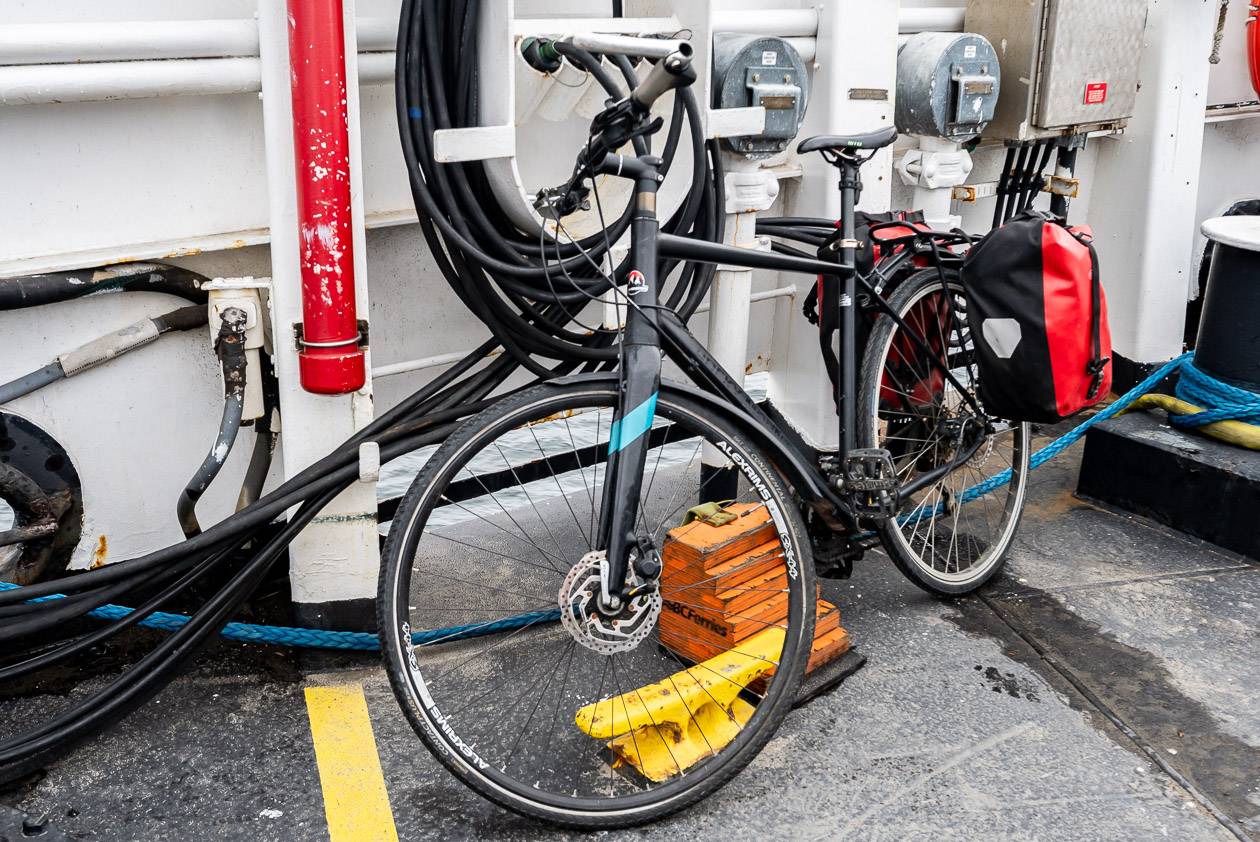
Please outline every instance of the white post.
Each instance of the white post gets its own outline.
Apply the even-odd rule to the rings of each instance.
[[[263,109],[270,206],[272,285],[271,295],[276,374],[280,384],[281,443],[285,476],[291,476],[326,455],[372,419],[371,377],[357,394],[332,397],[307,393],[300,385],[294,327],[302,321],[302,297],[299,253],[286,4],[280,0],[259,0],[259,20]],[[359,482],[341,494],[313,520],[289,548],[292,592],[297,622],[323,628],[366,628],[372,623],[379,557],[376,524],[375,484]],[[367,315],[366,262],[359,134],[358,81],[355,61],[347,61],[347,96],[357,311]],[[357,55],[354,21],[354,0],[344,0],[346,56]]]
[[[745,373],[752,287],[752,269],[723,265],[718,267],[710,294],[710,309],[708,327],[708,349],[734,379],[742,384]],[[777,178],[741,156],[727,155],[729,170],[725,177],[726,213],[725,243],[740,248],[757,249],[763,247],[756,235],[757,214],[771,207],[780,191]]]
[[[896,49],[899,16],[897,3],[862,0],[829,0],[820,5],[817,56],[810,104],[801,136],[871,131],[893,124],[896,81]],[[838,427],[832,390],[820,355],[817,329],[805,321],[798,307],[790,331],[775,333],[768,397],[811,447],[834,450],[838,445]],[[806,173],[784,213],[837,219],[840,212],[838,173],[815,154],[800,159]],[[891,200],[891,149],[883,149],[861,170],[864,187],[859,208],[871,211],[887,211]],[[790,281],[808,290],[808,279],[793,275]]]
[[[752,290],[752,269],[720,264],[710,292],[710,305],[708,319],[707,348],[728,374],[742,386],[745,377]],[[766,210],[774,203],[779,191],[778,181],[773,174],[761,169],[759,163],[739,155],[725,154],[729,169],[725,178],[726,213],[725,243],[740,248],[757,249],[763,246],[756,235],[757,212]],[[702,456],[702,463],[709,468],[725,468],[730,464],[717,449],[706,443]]]
[[[1218,13],[1216,3],[1164,2],[1151,4],[1139,72],[1140,86],[1133,118],[1123,136],[1098,141],[1098,157],[1089,210],[1107,290],[1111,335],[1116,356],[1141,367],[1170,359],[1180,353],[1188,288],[1193,278],[1193,249],[1209,68],[1207,58]],[[1122,365],[1117,375],[1139,377],[1143,371]]]

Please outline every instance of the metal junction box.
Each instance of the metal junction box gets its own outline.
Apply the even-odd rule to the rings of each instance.
[[[985,136],[1020,141],[1122,127],[1133,112],[1139,80],[1137,76],[1147,16],[1148,0],[968,0],[964,28],[984,36],[997,48],[1003,82],[997,110]]]
[[[971,33],[950,33],[926,32],[910,36],[899,48],[897,64],[896,127],[900,132],[919,136],[938,137],[961,143],[981,134],[994,115],[1001,84],[998,59],[995,49],[984,37]]]
[[[783,38],[726,34],[717,34],[713,42],[714,84],[714,108],[764,107],[766,113],[764,131],[761,135],[726,138],[726,142],[732,150],[752,158],[764,158],[785,150],[797,133],[804,118],[808,94],[808,76],[803,62],[794,48]]]

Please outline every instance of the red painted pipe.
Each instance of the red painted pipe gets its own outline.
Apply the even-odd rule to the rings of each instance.
[[[360,346],[356,308],[348,133],[344,26],[342,0],[288,0],[289,47],[303,302],[303,349],[299,355],[301,385],[309,392],[323,394],[345,394],[361,388],[365,382],[365,355]]]
[[[1248,64],[1253,88],[1258,96],[1260,96],[1260,2],[1253,2],[1249,9],[1249,16],[1246,21],[1248,50]]]

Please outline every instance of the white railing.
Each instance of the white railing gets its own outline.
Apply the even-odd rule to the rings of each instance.
[[[201,20],[35,24],[10,24],[0,28],[0,105],[11,105],[251,92],[260,90],[258,31],[254,20]],[[788,37],[807,62],[815,55],[818,12],[812,9],[777,10],[772,14],[753,11],[721,11],[715,14],[713,31]],[[361,81],[369,85],[392,81],[397,22],[389,18],[360,18],[357,29]],[[925,31],[954,31],[962,28],[964,11],[961,7],[902,9],[898,30],[903,34]]]
[[[451,365],[465,358],[472,350],[468,350],[430,356],[377,366],[372,369],[372,378],[376,379]],[[799,289],[794,285],[786,286],[752,293],[748,298],[754,303],[785,298],[795,300]],[[700,305],[695,312],[699,314],[708,312],[710,308],[707,302]],[[497,349],[486,356],[488,358],[500,355],[503,350]]]

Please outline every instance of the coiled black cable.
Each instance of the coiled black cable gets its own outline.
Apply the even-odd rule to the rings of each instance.
[[[433,131],[476,125],[476,29],[482,4],[476,0],[404,0],[398,41],[396,107],[402,145],[415,202],[422,218],[422,231],[443,275],[461,300],[489,327],[512,358],[541,377],[548,373],[539,359],[606,363],[615,360],[614,332],[602,329],[581,335],[565,328],[592,299],[610,292],[611,282],[597,267],[606,261],[609,248],[628,228],[630,208],[608,224],[608,230],[574,242],[554,241],[540,246],[538,234],[521,232],[502,209],[484,200],[493,193],[482,163],[437,164],[432,156]],[[681,146],[683,118],[687,123],[695,179],[682,204],[662,226],[667,233],[719,240],[725,211],[716,204],[715,149],[706,149],[695,94],[686,89],[675,96],[674,117],[662,153],[667,169]],[[599,57],[560,42],[554,46],[565,59],[591,74],[611,98],[622,99],[637,80],[631,63],[623,57],[610,57],[623,78],[622,85],[606,71]],[[661,298],[688,319],[711,284],[714,267],[686,265]],[[613,280],[622,283],[629,269],[624,263],[613,272]],[[567,289],[551,280],[560,275],[567,279]],[[636,152],[647,153],[647,144],[638,140]]]
[[[609,367],[617,359],[616,330],[575,331],[574,321],[593,298],[607,295],[627,278],[627,264],[604,273],[610,247],[628,229],[629,209],[607,223],[606,231],[575,241],[520,231],[504,211],[485,199],[493,194],[481,163],[438,164],[431,153],[434,130],[477,125],[476,34],[483,0],[404,0],[397,49],[396,86],[400,136],[423,239],[449,286],[495,336],[322,458],[227,518],[182,543],[107,566],[0,593],[0,683],[61,663],[119,634],[177,599],[189,599],[200,583],[221,583],[191,611],[191,620],[106,684],[47,720],[0,737],[0,781],[13,779],[57,750],[104,727],[154,695],[208,644],[263,580],[296,536],[335,496],[358,479],[358,445],[369,440],[379,443],[384,461],[444,440],[462,419],[487,407],[507,379],[523,367],[538,378]],[[671,124],[660,151],[668,169],[678,154],[690,154],[694,182],[676,211],[661,225],[666,232],[720,242],[725,217],[722,173],[716,144],[704,140],[695,95],[685,89],[676,96]],[[708,291],[715,267],[665,262],[658,273],[669,280],[661,300],[688,319]],[[183,294],[191,300],[205,301],[190,272],[148,265],[130,274],[121,269],[111,285]],[[604,67],[602,57],[557,44],[565,59],[588,71],[612,98],[623,98],[636,82],[633,63],[623,57],[610,58],[622,81]],[[0,309],[54,302],[79,295],[79,277],[67,273],[20,287],[10,286]],[[89,628],[73,622],[105,603],[125,601],[137,606],[125,618]],[[640,140],[635,151],[646,154],[649,144]],[[500,346],[506,353],[486,363]],[[56,594],[64,598],[31,603]]]

